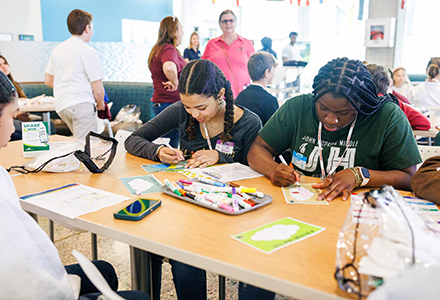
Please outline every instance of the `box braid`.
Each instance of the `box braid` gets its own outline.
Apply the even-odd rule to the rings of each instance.
[[[0,117],[1,115],[4,107],[8,104],[13,102],[17,96],[17,92],[13,84],[12,83],[4,73],[0,71]]]
[[[329,62],[319,70],[318,75],[314,78],[313,89],[314,100],[317,100],[326,93],[330,93],[336,97],[346,97],[352,105],[360,113],[364,115],[370,115],[377,111],[387,100],[387,98],[379,98],[371,75],[361,61],[355,60],[350,60],[344,57],[335,59]]]
[[[217,65],[207,60],[200,59],[189,62],[183,69],[180,76],[178,88],[180,94],[189,95],[197,94],[208,98],[213,96],[216,100],[221,101],[218,96],[222,88],[225,88],[225,93],[226,109],[224,119],[224,130],[220,135],[221,142],[227,142],[232,138],[231,133],[234,126],[234,99],[230,83]],[[199,127],[198,121],[190,115],[189,125],[186,130],[189,139],[196,139],[196,133]]]

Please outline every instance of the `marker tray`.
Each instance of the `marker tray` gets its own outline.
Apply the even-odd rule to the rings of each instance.
[[[165,185],[161,187],[161,191],[166,194],[187,202],[212,210],[225,214],[230,215],[239,215],[259,208],[268,204],[273,201],[272,200],[272,196],[271,196],[264,194],[264,198],[259,198],[255,196],[251,195],[248,195],[258,204],[253,207],[244,209],[239,209],[241,210],[237,211],[230,212],[223,209],[210,206],[203,203],[198,202],[190,198],[185,197],[177,195],[172,191]]]

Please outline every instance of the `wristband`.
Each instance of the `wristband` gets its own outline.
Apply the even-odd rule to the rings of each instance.
[[[160,162],[160,158],[158,156],[160,149],[164,147],[164,145],[160,145],[156,148],[154,156],[158,159],[159,159]]]
[[[356,183],[355,186],[355,188],[360,187],[363,182],[363,179],[360,173],[360,172],[359,168],[353,167],[355,168],[349,168],[350,171],[354,174]]]

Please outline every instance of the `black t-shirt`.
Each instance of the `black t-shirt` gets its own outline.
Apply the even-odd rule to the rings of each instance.
[[[279,107],[277,99],[269,93],[262,87],[257,85],[250,85],[237,96],[235,103],[236,104],[243,106],[250,110],[259,116],[262,122],[263,126],[275,112]]]

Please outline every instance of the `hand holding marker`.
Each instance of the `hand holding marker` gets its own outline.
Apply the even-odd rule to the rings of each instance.
[[[185,160],[183,156],[178,150],[173,148],[169,143],[165,142],[164,145],[168,148],[174,151],[177,155],[181,161],[184,161]]]
[[[299,180],[300,182],[299,174],[293,169],[293,165],[291,162],[289,166],[292,168],[293,174],[298,185],[299,188],[300,186]],[[279,157],[281,161],[284,165],[288,166],[288,165],[283,156],[280,153]]]

